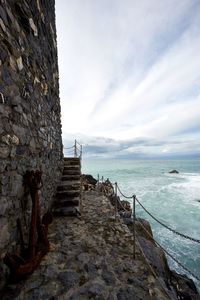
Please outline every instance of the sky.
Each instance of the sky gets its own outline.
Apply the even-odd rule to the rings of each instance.
[[[65,147],[71,147],[75,138],[82,144],[86,158],[173,158],[200,157],[200,26],[200,0],[194,0],[83,0],[56,0],[56,17],[60,92],[62,119],[63,142]]]

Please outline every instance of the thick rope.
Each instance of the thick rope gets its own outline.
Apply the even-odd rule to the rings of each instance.
[[[184,266],[174,257],[164,248],[153,238],[156,244],[171,258],[181,267],[186,271],[192,276],[199,281],[200,281],[200,278],[198,277],[187,268]],[[152,238],[151,234],[150,234],[139,220],[138,218],[137,220],[140,224],[143,229],[144,229],[148,236],[152,239]]]
[[[117,188],[120,193],[124,198],[128,199],[132,199],[134,197],[132,196],[127,196],[123,194],[118,185],[117,183]]]
[[[136,196],[135,198],[139,205],[143,208],[146,213],[150,216],[157,222],[164,227],[170,231],[186,239],[188,239],[195,242],[200,243],[200,240],[198,239],[193,238],[179,232],[174,229],[173,229],[159,220],[150,213],[141,203],[137,198]],[[118,183],[117,185],[118,189],[122,196],[128,199],[131,199],[135,196],[133,195],[134,196],[129,196],[129,197],[124,195],[119,188]]]
[[[154,220],[167,229],[172,232],[186,239],[188,239],[195,242],[200,243],[200,240],[196,239],[192,237],[190,237],[175,230],[171,228],[159,220],[155,217],[142,205],[140,201],[136,198],[136,200],[139,204],[145,211],[147,214],[151,216]]]

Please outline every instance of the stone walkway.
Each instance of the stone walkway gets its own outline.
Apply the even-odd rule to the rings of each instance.
[[[19,285],[14,285],[10,286],[10,292],[3,299],[11,299],[28,300],[39,299],[60,300],[64,299],[75,300],[102,299],[113,300],[133,300],[138,299],[145,300],[156,299],[160,300],[165,299],[169,299],[164,293],[150,271],[138,249],[136,247],[136,259],[133,261],[133,253],[132,236],[127,227],[119,218],[115,222],[114,213],[114,209],[111,205],[106,197],[101,195],[94,191],[85,193],[82,203],[82,215],[80,219],[73,217],[67,217],[55,218],[49,230],[50,252],[46,255],[38,269],[24,282]]]

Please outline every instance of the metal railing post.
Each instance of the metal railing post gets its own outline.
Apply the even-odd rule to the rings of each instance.
[[[74,157],[77,157],[77,142],[75,138],[74,152]]]
[[[117,217],[117,182],[115,182],[115,221]]]
[[[135,200],[136,202],[135,197],[137,196],[133,195],[133,259],[135,259],[135,240],[136,242],[135,233],[135,221],[136,217],[135,206]]]

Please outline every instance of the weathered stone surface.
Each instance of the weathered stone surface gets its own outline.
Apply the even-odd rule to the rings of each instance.
[[[0,233],[1,247],[3,248],[8,245],[10,234],[9,232],[8,221],[6,218],[2,217],[0,217]]]
[[[19,290],[17,295],[12,296],[12,299],[24,300],[35,299],[69,299],[74,300],[103,299],[142,299],[156,299],[171,299],[166,296],[158,282],[153,276],[136,244],[136,259],[133,261],[133,246],[132,235],[127,227],[117,215],[116,221],[114,217],[114,209],[106,197],[94,191],[85,193],[82,203],[82,213],[81,218],[56,218],[50,228],[49,236],[50,242],[50,252],[46,255],[38,269],[25,281],[21,283]],[[5,291],[1,299],[5,300],[10,291]],[[150,297],[152,293],[155,297]]]
[[[68,270],[63,272],[62,272],[58,274],[58,278],[61,283],[63,287],[63,293],[65,290],[65,292],[67,291],[74,286],[79,283],[79,277],[78,273],[72,270]]]
[[[7,158],[9,156],[11,149],[8,147],[9,146],[3,143],[0,143],[0,158],[3,159]]]
[[[0,1],[0,34],[1,38],[0,47],[0,209],[0,218],[6,219],[6,224],[2,226],[0,241],[0,258],[8,251],[15,251],[19,242],[19,233],[16,227],[17,217],[25,221],[23,229],[27,237],[31,209],[23,204],[30,201],[23,185],[23,176],[26,170],[42,170],[43,187],[40,195],[42,214],[50,208],[53,200],[53,196],[62,171],[62,149],[60,107],[58,83],[58,75],[57,56],[55,28],[55,17],[54,0],[44,1],[37,0],[29,1],[24,0],[18,1]],[[4,265],[0,259],[0,267]]]

